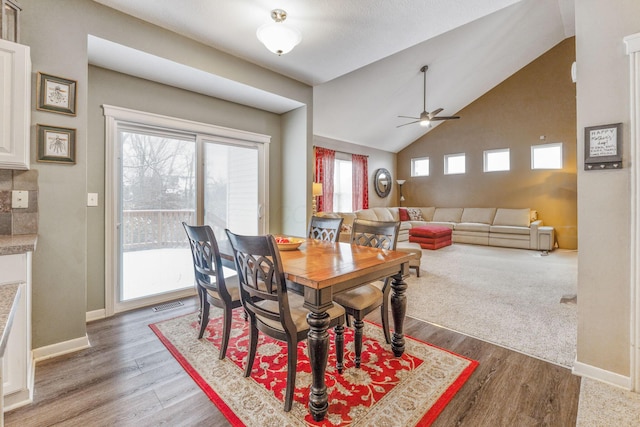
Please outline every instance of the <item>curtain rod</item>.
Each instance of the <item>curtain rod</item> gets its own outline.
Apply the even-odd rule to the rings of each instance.
[[[338,153],[350,155],[357,154],[355,155],[360,155],[368,158],[370,156],[356,153],[352,153],[343,151],[337,150],[331,148],[314,145],[313,144],[313,148],[323,148],[328,149],[334,151]]]

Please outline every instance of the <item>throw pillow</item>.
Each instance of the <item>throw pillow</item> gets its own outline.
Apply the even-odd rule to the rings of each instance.
[[[407,208],[407,211],[410,218],[410,220],[417,221],[424,221],[421,211],[419,208]]]
[[[346,232],[351,233],[352,227],[350,224],[344,224],[344,222],[341,226],[341,232]]]
[[[400,221],[409,221],[410,219],[409,213],[408,212],[406,208],[399,208],[399,215]]]

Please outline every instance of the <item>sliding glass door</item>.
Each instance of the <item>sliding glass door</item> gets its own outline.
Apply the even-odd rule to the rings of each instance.
[[[225,228],[241,234],[262,234],[267,232],[268,218],[264,204],[268,197],[268,136],[108,106],[104,106],[106,119],[107,138],[106,241],[105,279],[106,315],[195,294],[192,258],[182,223],[211,225],[218,240],[226,240]]]

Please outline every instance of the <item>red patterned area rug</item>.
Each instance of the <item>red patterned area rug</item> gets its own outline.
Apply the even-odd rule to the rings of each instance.
[[[284,412],[283,399],[286,383],[286,345],[259,333],[259,341],[251,378],[243,378],[243,368],[248,346],[248,323],[243,320],[240,309],[234,310],[231,335],[227,357],[222,360],[218,359],[222,327],[222,311],[211,306],[210,322],[203,340],[197,340],[197,313],[149,325],[176,359],[234,426],[336,426],[361,425],[426,426],[430,425],[471,375],[479,363],[406,336],[405,354],[399,358],[394,357],[380,327],[365,321],[361,370],[354,366],[353,330],[345,327],[345,354],[343,375],[335,370],[335,353],[332,330],[329,362],[325,376],[329,395],[329,412],[322,423],[314,422],[306,408],[311,380],[311,370],[305,341],[299,344],[296,383],[293,408],[289,413]]]

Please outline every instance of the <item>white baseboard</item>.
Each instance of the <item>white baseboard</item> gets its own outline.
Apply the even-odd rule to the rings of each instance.
[[[97,310],[86,312],[86,322],[90,322],[92,321],[106,318],[106,310],[104,309],[100,309],[98,310]]]
[[[33,357],[36,363],[37,362],[45,360],[91,347],[88,337],[85,333],[85,336],[70,340],[46,346],[38,348],[33,350]]]
[[[586,364],[579,362],[576,360],[573,367],[572,372],[575,375],[589,378],[623,388],[627,390],[632,390],[632,381],[630,377],[619,374]]]

